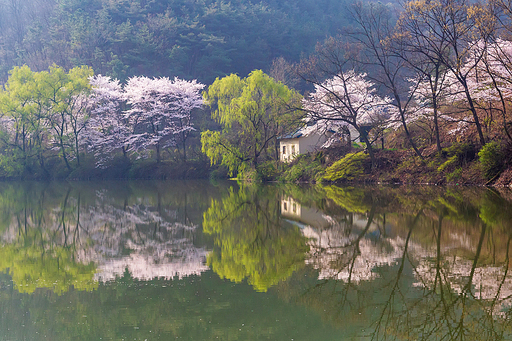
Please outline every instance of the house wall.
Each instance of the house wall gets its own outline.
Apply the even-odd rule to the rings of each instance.
[[[284,139],[280,140],[280,160],[283,162],[289,162],[298,155],[317,150],[327,139],[324,135],[314,134],[308,135],[310,136],[288,139]],[[283,153],[283,147],[286,147],[286,153]]]
[[[290,162],[297,155],[298,155],[300,147],[299,146],[299,141],[298,137],[293,139],[289,139],[281,140],[280,143],[280,160],[283,162]],[[295,151],[295,153],[292,152]],[[285,153],[284,151],[285,148]]]
[[[352,142],[360,143],[362,142],[360,136],[359,132],[352,126],[351,125],[347,125],[348,129],[350,133],[350,138]]]

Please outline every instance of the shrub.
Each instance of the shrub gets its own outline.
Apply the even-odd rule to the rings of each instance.
[[[275,161],[267,161],[260,164],[257,169],[258,178],[262,181],[270,181],[275,180],[278,174],[277,167],[276,169]]]
[[[451,158],[456,157],[458,166],[463,166],[474,160],[476,157],[476,149],[475,145],[467,143],[454,143],[453,145],[445,149],[446,154]]]
[[[321,174],[323,174],[323,167],[320,162],[321,154],[315,156],[304,154],[305,155],[300,155],[289,165],[285,165],[286,168],[281,175],[280,180],[286,182],[317,182],[319,177],[321,178]]]
[[[246,167],[244,168],[238,172],[236,179],[237,181],[246,182],[252,182],[259,183],[262,181],[259,174],[257,170],[251,167]]]
[[[503,170],[505,158],[500,144],[494,141],[488,143],[482,147],[478,154],[481,168],[484,174],[487,179],[492,179]]]
[[[353,180],[357,177],[363,174],[364,170],[364,164],[370,157],[363,152],[356,153],[352,153],[348,154],[344,157],[336,162],[331,166],[327,168],[324,175],[323,180],[333,182],[347,180]]]
[[[452,172],[446,175],[446,180],[449,182],[454,182],[458,180],[462,179],[462,173],[463,169],[460,167],[458,167]]]
[[[445,162],[438,167],[437,170],[438,172],[442,172],[448,168],[458,163],[458,155],[453,155]]]

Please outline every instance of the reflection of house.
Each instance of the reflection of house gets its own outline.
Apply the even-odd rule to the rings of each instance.
[[[315,228],[322,229],[331,226],[332,222],[331,223],[332,218],[328,217],[319,210],[314,208],[303,206],[290,197],[283,197],[281,201],[281,215],[295,222],[299,222],[301,225],[305,225],[312,226]]]

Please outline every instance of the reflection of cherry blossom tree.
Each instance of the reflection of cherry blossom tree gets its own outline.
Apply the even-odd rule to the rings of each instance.
[[[144,280],[156,278],[180,278],[194,274],[198,275],[209,268],[205,264],[208,251],[203,247],[197,246],[194,242],[197,231],[197,225],[193,223],[185,216],[178,214],[176,207],[147,196],[137,196],[133,200],[126,197],[119,201],[112,192],[105,190],[92,191],[82,190],[77,192],[70,187],[51,186],[26,193],[16,193],[28,198],[16,197],[19,208],[8,209],[4,217],[5,228],[0,236],[0,249],[5,257],[0,262],[0,271],[11,269],[11,274],[16,281],[23,281],[24,285],[34,289],[40,287],[52,287],[52,282],[38,282],[39,278],[59,272],[59,267],[66,266],[65,272],[61,268],[60,273],[64,276],[73,275],[74,287],[78,289],[97,285],[97,281],[108,281],[122,275],[127,268],[132,277]],[[38,270],[39,265],[31,260],[24,263],[23,259],[29,260],[28,253],[34,260],[45,263],[40,254],[48,255],[46,262],[52,268],[42,268]],[[67,279],[59,288],[59,292],[68,291],[71,280]],[[0,206],[6,204],[0,194]]]
[[[454,222],[461,213],[471,214],[467,201],[451,203],[441,197],[434,201],[425,201],[406,213],[391,214],[393,223],[404,226],[396,236],[383,232],[395,229],[384,222],[382,228],[378,225],[379,220],[374,218],[372,223],[372,211],[382,212],[380,201],[376,202],[366,214],[358,213],[358,220],[368,220],[366,225],[355,228],[356,213],[351,218],[335,217],[331,226],[320,229],[309,226],[303,227],[302,232],[309,237],[311,250],[307,262],[319,271],[318,281],[303,294],[308,296],[323,295],[328,302],[322,302],[322,310],[335,301],[333,314],[339,313],[343,320],[357,319],[357,312],[366,316],[361,317],[365,331],[361,334],[372,340],[402,340],[402,338],[418,340],[508,340],[511,334],[509,319],[512,303],[512,281],[509,277],[509,251],[512,239],[507,232],[503,236],[496,227],[502,219],[498,212],[490,208],[499,203],[501,208],[508,207],[508,203],[490,197],[496,201],[479,200],[481,220],[474,221],[473,233],[468,230],[467,220],[462,219],[461,224],[465,226],[463,233],[456,233],[457,226]],[[506,249],[497,248],[496,242]],[[370,320],[372,328],[366,328]]]

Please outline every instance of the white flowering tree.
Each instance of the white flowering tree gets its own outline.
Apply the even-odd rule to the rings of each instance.
[[[416,121],[428,126],[432,134],[431,138],[435,141],[438,152],[442,152],[440,132],[440,126],[447,121],[454,121],[450,111],[444,110],[463,94],[457,85],[456,81],[451,73],[437,70],[435,65],[433,75],[428,74],[428,72],[418,71],[416,77],[410,79],[410,91],[415,104],[415,109],[412,114],[408,118],[408,123]]]
[[[468,84],[471,91],[474,95],[477,106],[482,110],[486,112],[488,117],[484,121],[484,123],[493,121],[493,113],[499,112],[502,119],[503,127],[508,138],[512,140],[512,136],[507,124],[508,109],[512,100],[512,92],[511,88],[512,82],[512,42],[501,39],[497,39],[491,43],[480,40],[472,45],[474,47],[470,51],[470,56],[467,60],[475,60],[480,57],[468,79]]]
[[[482,128],[488,128],[498,120],[501,115],[504,130],[507,136],[512,139],[507,123],[508,108],[512,99],[511,85],[512,81],[512,70],[511,66],[512,56],[512,44],[508,41],[498,39],[492,43],[481,40],[471,43],[467,51],[467,56],[464,63],[459,67],[459,72],[464,74],[465,83],[461,83],[457,75],[451,69],[444,73],[442,86],[438,86],[438,91],[435,95],[425,80],[420,82],[415,95],[420,108],[420,112],[428,116],[429,112],[435,109],[436,105],[438,110],[445,111],[444,107],[452,107],[449,112],[439,113],[440,117],[444,116],[446,120],[457,123],[457,127],[449,131],[453,134],[458,134],[476,123],[467,99],[470,95],[474,107],[480,118]],[[437,96],[437,103],[432,100]],[[496,113],[501,114],[496,117]]]
[[[161,149],[176,145],[178,141],[182,143],[185,152],[185,142],[190,131],[194,130],[191,120],[192,110],[202,107],[202,98],[199,91],[205,86],[195,81],[186,81],[177,79],[171,80],[165,77],[152,79],[143,77],[133,77],[129,79],[124,89],[124,96],[130,108],[124,114],[132,132],[126,142],[130,146],[130,150],[143,153],[154,147],[157,162],[161,162]]]
[[[96,158],[98,166],[104,167],[107,161],[111,159],[116,152],[121,151],[126,158],[127,156],[127,147],[125,144],[129,137],[130,131],[121,109],[121,104],[124,97],[122,88],[119,81],[106,76],[98,75],[90,78],[90,83],[92,87],[92,91],[89,100],[91,108],[91,115],[87,131],[87,137],[89,150],[93,152]]]
[[[316,121],[316,125],[325,129],[330,129],[338,132],[348,126],[353,127],[359,134],[362,141],[366,143],[369,154],[373,162],[372,142],[368,137],[367,132],[367,128],[381,123],[391,117],[392,108],[390,99],[381,97],[377,94],[373,82],[366,80],[366,74],[362,73],[356,73],[353,69],[345,72],[340,72],[332,78],[326,80],[315,84],[315,91],[303,100],[303,109],[308,113],[308,120]]]
[[[174,135],[177,144],[180,144],[183,151],[183,159],[185,162],[187,158],[186,149],[186,142],[190,134],[194,129],[191,115],[193,111],[201,108],[203,104],[203,99],[200,93],[204,86],[204,84],[198,83],[196,80],[188,81],[176,78],[171,82],[167,82],[168,100],[172,101],[172,105],[171,108],[173,116],[173,120],[176,129]]]
[[[165,147],[180,145],[183,151],[183,159],[186,160],[186,142],[190,132],[194,130],[191,115],[194,110],[201,108],[203,101],[200,92],[204,85],[194,80],[190,81],[178,79],[161,78],[133,77],[129,79],[124,89],[117,80],[102,75],[98,75],[90,78],[92,93],[89,99],[91,108],[91,114],[87,134],[89,148],[94,152],[98,166],[103,167],[117,153],[122,152],[126,158],[130,152],[136,152],[143,155],[153,148],[156,153],[157,162],[161,162],[161,152]]]

